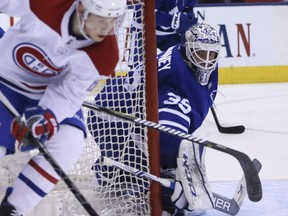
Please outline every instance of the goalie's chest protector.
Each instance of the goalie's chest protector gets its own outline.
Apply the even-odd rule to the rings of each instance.
[[[161,99],[162,98],[161,94],[165,95],[168,91],[172,92],[177,95],[182,99],[179,103],[178,107],[181,106],[181,102],[183,99],[188,100],[192,110],[188,113],[184,113],[191,121],[189,128],[187,128],[189,133],[193,133],[202,123],[206,116],[212,103],[211,93],[215,90],[217,90],[217,71],[214,71],[211,76],[209,83],[205,86],[200,85],[198,81],[194,77],[193,73],[186,63],[183,61],[183,57],[180,51],[176,45],[176,47],[168,49],[166,53],[167,58],[170,63],[169,68],[167,65],[163,67],[163,71],[160,67],[158,74],[158,82],[160,95],[159,96],[159,107],[163,106]],[[168,52],[171,52],[171,55],[167,55]],[[181,108],[177,110],[181,112]],[[158,66],[160,64],[158,60]]]
[[[208,113],[209,109],[212,104],[212,99],[211,95],[213,91],[217,89],[217,82],[214,82],[214,74],[212,75],[208,85],[203,86],[195,79],[193,74],[186,64],[186,68],[180,71],[177,71],[178,75],[175,79],[176,80],[175,85],[176,89],[178,85],[179,92],[183,93],[183,97],[188,99],[191,107],[192,108],[191,113],[188,114],[191,121],[189,129],[189,133],[192,133],[201,126]]]
[[[91,45],[83,47],[77,49],[84,51],[89,57],[97,69],[100,75],[109,76],[114,75],[114,70],[119,59],[118,52],[118,47],[116,39],[114,35],[106,37],[102,42],[98,43],[94,43]],[[61,25],[63,25],[62,21],[65,14],[71,7],[76,1],[70,0],[49,0],[51,1],[43,0],[30,0],[30,8],[33,13],[43,22],[56,32],[62,37],[61,32]],[[47,44],[49,44],[49,40],[47,40]],[[67,30],[68,28],[68,21],[67,23]]]

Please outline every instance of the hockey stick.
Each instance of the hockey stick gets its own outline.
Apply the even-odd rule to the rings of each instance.
[[[214,119],[219,132],[221,133],[232,134],[240,134],[244,132],[245,131],[245,127],[242,125],[233,126],[225,127],[221,125],[216,114],[215,108],[212,106],[211,105],[210,109],[212,113]]]
[[[243,176],[238,184],[233,197],[230,199],[228,198],[213,192],[214,204],[214,208],[219,211],[223,212],[230,215],[236,215],[239,211],[246,196],[246,194],[245,177]],[[171,179],[161,178],[146,172],[137,169],[116,161],[110,158],[106,157],[101,157],[100,159],[103,165],[112,166],[116,167],[122,170],[135,175],[139,177],[148,179],[159,183],[163,186],[169,188],[174,189],[175,185],[175,181]],[[253,163],[258,173],[259,172],[261,168],[261,164],[256,158],[255,160],[254,158]]]
[[[243,176],[237,186],[233,196],[232,199],[229,199],[218,194],[218,198],[214,196],[215,209],[216,209],[225,213],[233,215],[236,215],[239,211],[242,205],[247,193],[247,190],[245,182],[245,177]],[[253,163],[258,173],[259,173],[262,167],[262,165],[257,159],[253,159]],[[226,213],[229,211],[231,213]]]
[[[245,176],[247,188],[248,196],[250,200],[256,202],[261,200],[262,196],[262,188],[260,179],[251,159],[244,153],[227,147],[207,140],[202,139],[175,129],[153,122],[139,118],[123,113],[112,110],[95,104],[91,103],[85,101],[82,105],[87,108],[98,111],[103,112],[122,119],[129,121],[142,126],[155,129],[178,137],[192,141],[196,143],[228,154],[236,158],[240,164]]]
[[[72,180],[70,180],[70,179],[55,160],[52,155],[48,152],[44,145],[37,139],[36,139],[31,135],[29,138],[33,144],[34,145],[36,145],[39,150],[45,158],[50,164],[58,175],[60,176],[77,199],[84,208],[89,214],[91,216],[99,216],[79,190]],[[20,116],[20,115],[10,102],[3,94],[0,90],[0,100],[2,103],[13,116],[16,117]]]

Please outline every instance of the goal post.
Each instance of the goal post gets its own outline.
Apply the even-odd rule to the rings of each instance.
[[[159,119],[158,114],[158,82],[157,78],[158,70],[157,72],[156,49],[156,24],[155,11],[155,1],[145,0],[144,14],[145,34],[145,51],[146,78],[146,96],[147,104],[146,102],[147,110],[147,120],[155,122],[158,122]],[[148,129],[148,140],[150,172],[156,176],[160,176],[160,155],[159,132],[151,129]],[[155,182],[151,182],[151,195],[150,199],[152,216],[158,216],[162,215],[161,186]]]
[[[151,182],[147,179],[135,176],[112,167],[104,167],[97,161],[101,154],[107,155],[118,161],[158,176],[160,175],[159,132],[126,122],[106,114],[93,112],[83,107],[85,120],[87,124],[87,138],[82,156],[67,174],[95,209],[99,215],[126,215],[161,216],[161,188],[159,184]],[[120,59],[116,69],[116,76],[107,82],[102,79],[94,90],[86,99],[91,102],[96,102],[103,106],[128,113],[158,123],[158,103],[156,49],[155,4],[152,0],[127,0],[128,5],[122,28],[117,31]],[[69,190],[62,180],[55,187],[28,216],[42,215],[43,216],[54,215],[69,216],[73,215],[86,216],[87,214],[78,201]],[[0,162],[0,200],[4,196],[6,188],[11,185],[27,161],[39,151],[34,151],[22,153],[18,152],[14,155],[6,157]]]

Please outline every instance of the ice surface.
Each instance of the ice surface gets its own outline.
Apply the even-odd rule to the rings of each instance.
[[[247,198],[245,199],[243,204],[237,216],[287,216],[288,212],[288,180],[265,180],[262,182],[263,192],[263,199],[259,202],[252,202]],[[236,182],[216,182],[212,184],[214,191],[218,189],[221,194],[226,196],[232,198],[234,188],[236,187]],[[200,216],[224,216],[228,214],[226,214],[215,210],[211,210]]]
[[[262,169],[260,172],[260,179],[262,180],[263,194],[263,199],[259,202],[251,202],[247,196],[237,216],[288,216],[288,107],[288,83],[280,83],[268,84],[263,84],[220,85],[218,94],[215,102],[217,107],[216,111],[220,123],[224,126],[245,125],[246,131],[242,134],[235,135],[219,133],[211,113],[208,114],[207,118],[200,129],[194,134],[197,136],[246,153],[251,159],[256,158],[262,163]],[[237,181],[242,177],[242,170],[236,159],[230,156],[212,149],[207,149],[206,157],[207,171],[208,177],[212,184],[213,191],[231,198],[237,185]],[[214,216],[227,215],[215,210],[211,210],[202,216]]]

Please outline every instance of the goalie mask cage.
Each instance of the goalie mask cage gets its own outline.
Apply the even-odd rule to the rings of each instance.
[[[67,174],[79,189],[99,215],[115,216],[122,215],[152,215],[157,216],[161,215],[161,205],[160,186],[147,180],[122,171],[116,168],[103,166],[97,159],[102,155],[111,157],[115,160],[155,175],[160,175],[159,156],[159,133],[108,115],[83,108],[85,118],[87,125],[87,137],[84,151],[81,157]],[[86,100],[113,109],[153,121],[158,121],[158,111],[156,51],[154,1],[144,0],[127,0],[128,6],[122,26],[117,33],[120,55],[120,59],[116,71],[116,76],[106,83],[103,79],[99,83]],[[66,216],[83,216],[88,215],[79,202],[69,190],[64,182],[60,181],[56,186],[27,216],[34,216],[38,215],[45,216],[57,215]],[[0,199],[4,196],[6,188],[12,184],[26,162],[39,151],[34,151],[24,153],[16,152],[15,155],[5,157],[1,162],[0,169]]]

